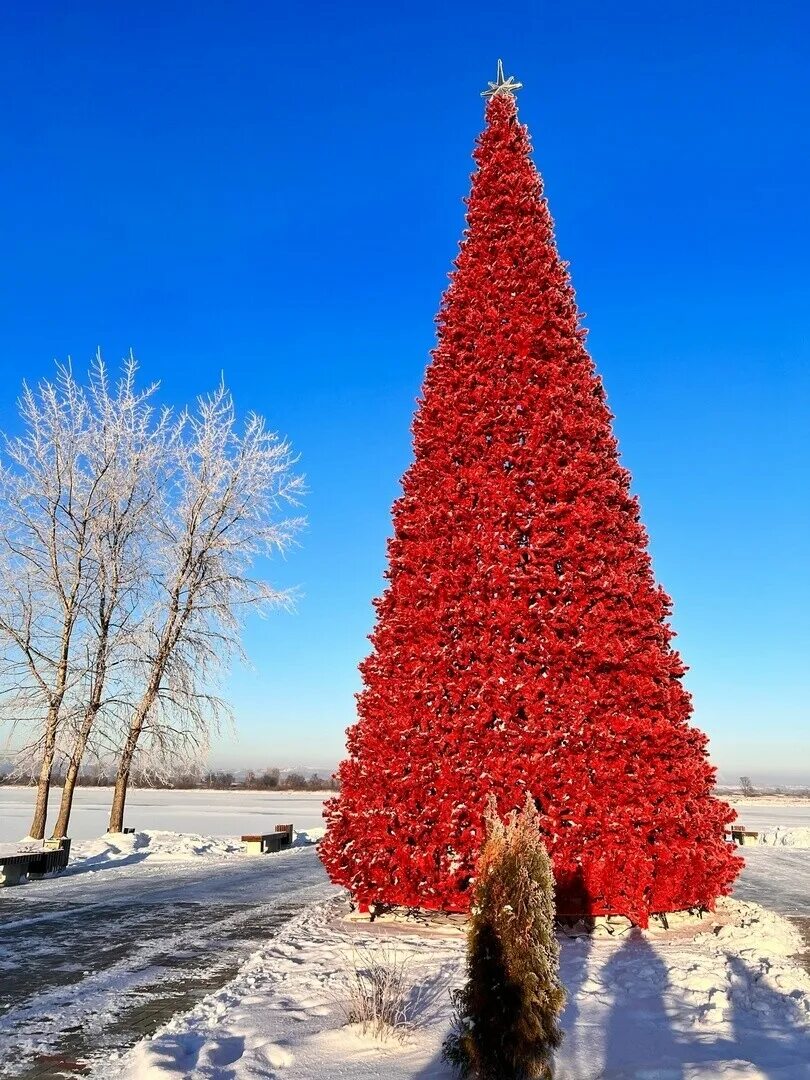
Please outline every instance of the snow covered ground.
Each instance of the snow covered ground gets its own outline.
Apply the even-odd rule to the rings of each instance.
[[[253,832],[271,831],[275,824],[290,822],[303,829],[322,825],[322,804],[327,795],[319,792],[201,791],[170,791],[132,788],[127,797],[125,825],[140,829],[155,829],[220,837],[231,837]],[[107,828],[112,792],[111,788],[80,788],[76,791],[70,831],[73,840],[86,840],[102,835]],[[28,833],[35,794],[31,787],[0,786],[0,842],[17,841]],[[62,792],[57,788],[52,791],[50,801],[54,818]]]
[[[107,1080],[217,1080],[257,1080],[261,1078],[372,1080],[436,1080],[453,1075],[441,1060],[441,1044],[451,1022],[449,991],[463,979],[463,941],[377,927],[348,926],[340,920],[347,906],[340,896],[308,908],[247,962],[234,981],[121,1058],[111,1057],[96,1073]],[[618,940],[577,938],[562,941],[562,976],[570,997],[562,1023],[567,1036],[558,1058],[557,1080],[716,1078],[799,1080],[810,1075],[810,976],[790,955],[800,947],[800,937],[787,921],[752,904],[728,900],[699,933],[692,927],[664,933],[632,931]],[[352,968],[352,946],[380,947],[382,939],[407,962],[414,1024],[403,1041],[379,1042],[344,1023],[344,1003]]]
[[[206,993],[225,985],[249,955],[313,901],[334,894],[311,845],[264,857],[247,856],[226,840],[153,832],[79,843],[76,861],[60,876],[0,890],[0,1074],[23,1078],[28,1067],[39,1077],[45,1062],[56,1060],[67,1068],[131,1045],[179,1011],[186,1011]]]
[[[323,798],[309,793],[134,791],[127,818],[139,831],[127,837],[98,837],[106,821],[109,792],[84,789],[80,796],[71,865],[64,875],[0,892],[0,1073],[17,1077],[76,1075],[90,1066],[93,1075],[137,1080],[299,1078],[437,1078],[447,1076],[438,1051],[449,1022],[448,990],[460,981],[461,942],[399,933],[396,947],[408,953],[416,997],[416,1027],[405,1042],[383,1047],[339,1025],[351,942],[387,932],[384,927],[350,929],[339,919],[340,894],[328,883],[312,846],[261,858],[248,858],[236,842],[237,835],[288,821],[317,837]],[[619,1077],[670,1080],[810,1077],[806,974],[786,954],[800,947],[794,930],[775,916],[737,903],[751,899],[786,914],[810,917],[810,849],[775,842],[743,849],[747,862],[729,909],[742,925],[696,939],[635,933],[618,941],[564,941],[563,974],[571,995],[564,1025],[568,1033],[557,1080]],[[745,827],[795,838],[810,825],[810,800],[799,803],[753,800],[737,807]],[[16,840],[27,831],[32,789],[0,788],[0,839]]]

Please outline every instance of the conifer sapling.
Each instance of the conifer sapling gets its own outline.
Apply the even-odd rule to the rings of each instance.
[[[444,1056],[462,1076],[483,1080],[545,1080],[553,1075],[553,1051],[563,1040],[558,1020],[566,998],[559,980],[559,948],[554,931],[554,881],[549,857],[541,837],[538,816],[533,800],[528,795],[523,810],[511,812],[505,824],[499,818],[492,798],[487,816],[487,837],[480,854],[468,935],[467,984],[453,994],[457,1022],[444,1047]]]

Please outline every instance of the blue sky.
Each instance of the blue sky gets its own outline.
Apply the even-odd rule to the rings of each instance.
[[[499,56],[525,85],[520,102],[590,333],[589,346],[605,379],[624,458],[642,501],[658,575],[675,600],[675,619],[699,724],[709,733],[721,776],[810,780],[808,733],[808,371],[808,76],[804,66],[810,9],[798,0],[767,9],[735,4],[487,3],[335,4],[13,4],[5,11],[0,64],[2,146],[0,300],[0,423],[11,426],[18,383],[50,373],[55,356],[86,362],[99,344],[110,361],[133,347],[147,379],[161,378],[165,401],[182,402],[226,376],[241,408],[258,410],[299,449],[309,481],[308,530],[286,562],[270,568],[276,581],[301,587],[298,611],[249,626],[247,643],[255,670],[235,672],[228,687],[238,718],[238,738],[218,742],[218,763],[329,766],[340,757],[383,567],[390,506],[410,453],[409,423],[433,336],[433,319],[460,234],[473,142],[483,122],[480,96]]]

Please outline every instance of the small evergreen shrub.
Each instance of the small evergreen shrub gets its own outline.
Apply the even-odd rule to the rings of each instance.
[[[554,931],[554,885],[550,861],[539,831],[537,812],[529,796],[524,808],[511,814],[505,824],[498,818],[493,801],[487,816],[487,836],[479,858],[468,936],[466,985],[453,993],[455,1028],[444,1044],[444,1056],[462,1076],[482,1080],[547,1080],[553,1076],[553,1052],[563,1040],[558,1021],[566,997],[559,980],[559,948]]]

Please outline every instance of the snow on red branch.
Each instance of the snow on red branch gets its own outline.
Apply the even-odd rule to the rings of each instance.
[[[333,880],[349,888],[361,905],[378,902],[462,911],[468,906],[487,796],[493,792],[503,815],[534,795],[555,869],[560,913],[620,913],[645,926],[651,913],[712,904],[728,890],[742,862],[724,840],[724,828],[735,813],[711,795],[715,774],[708,761],[705,736],[690,725],[690,697],[680,683],[686,667],[671,645],[670,600],[654,579],[639,507],[620,459],[603,387],[590,358],[566,265],[556,251],[553,226],[525,126],[518,122],[513,96],[498,94],[488,102],[486,128],[478,141],[464,237],[438,317],[438,339],[413,424],[414,461],[403,478],[403,493],[393,506],[394,535],[388,546],[387,588],[379,600],[371,654],[363,663],[357,723],[348,734],[348,756],[340,768],[341,793],[329,803],[322,857]]]

